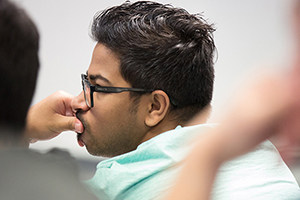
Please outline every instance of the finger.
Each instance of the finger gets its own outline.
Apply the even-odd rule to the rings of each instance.
[[[74,131],[80,133],[82,133],[84,128],[80,120],[79,121],[76,117],[64,116],[59,115],[56,125],[58,125],[54,128],[57,129],[53,131],[58,132],[60,132],[69,130]]]
[[[62,91],[60,90],[53,94],[53,98],[55,98],[57,102],[53,104],[57,105],[53,108],[54,113],[55,112],[65,116],[74,116],[73,113],[72,106],[71,108],[71,103],[74,98],[74,96],[64,91]]]

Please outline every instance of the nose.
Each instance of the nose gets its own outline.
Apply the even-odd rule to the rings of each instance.
[[[84,111],[88,111],[90,109],[87,105],[85,101],[83,90],[81,93],[72,100],[71,105],[73,112],[76,112],[81,110]]]

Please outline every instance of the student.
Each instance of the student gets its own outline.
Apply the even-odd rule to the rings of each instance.
[[[24,139],[24,132],[27,112],[34,92],[39,65],[38,55],[39,35],[36,27],[24,10],[7,0],[0,0],[0,85],[0,146],[0,189],[1,199],[10,200],[23,199],[21,200],[44,199],[48,200],[61,199],[96,199],[93,195],[84,188],[77,176],[77,170],[75,162],[68,153],[56,150],[46,154],[41,154],[27,149],[28,144]]]
[[[121,5],[109,8],[96,15],[93,22],[91,33],[96,42],[91,62],[86,74],[81,75],[83,90],[77,97],[73,97],[63,92],[57,92],[33,106],[30,110],[27,123],[28,137],[35,140],[52,138],[65,130],[75,130],[78,134],[78,145],[85,146],[90,154],[109,157],[106,161],[99,162],[95,176],[86,183],[100,199],[158,199],[164,197],[168,190],[173,184],[181,167],[177,167],[191,148],[185,145],[197,136],[203,135],[213,128],[212,124],[205,124],[209,113],[212,96],[214,75],[213,58],[215,47],[212,34],[215,28],[198,15],[190,14],[184,9],[147,1],[133,3],[127,2]],[[291,197],[300,195],[298,186],[290,171],[283,162],[274,146],[270,143],[263,143],[259,149],[240,160],[236,160],[223,172],[224,178],[217,181],[217,186],[213,191],[215,199],[228,199],[231,194],[241,200],[255,188],[256,195],[263,197],[271,190],[276,190],[269,198],[277,199],[284,195]],[[187,126],[188,121],[200,112],[204,113],[194,126]],[[246,173],[248,176],[233,176],[238,173]],[[231,184],[240,184],[237,190]],[[274,161],[279,163],[274,169]],[[263,156],[265,162],[260,162]],[[278,170],[283,174],[277,175]]]

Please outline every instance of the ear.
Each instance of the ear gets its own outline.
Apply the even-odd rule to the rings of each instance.
[[[163,120],[166,115],[170,105],[170,101],[168,96],[164,91],[160,90],[156,90],[152,92],[150,96],[150,104],[149,104],[147,116],[145,118],[145,124],[148,126],[152,127],[156,125],[161,121]]]

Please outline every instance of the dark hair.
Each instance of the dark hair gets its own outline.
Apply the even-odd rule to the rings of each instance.
[[[31,102],[35,87],[39,64],[38,56],[39,36],[37,29],[35,25],[23,10],[19,8],[14,4],[6,0],[0,0],[0,125],[17,129],[23,129],[25,126],[26,115]]]
[[[132,3],[127,1],[121,5],[109,8],[95,15],[92,26],[91,34],[96,41],[105,45],[117,54],[121,62],[120,71],[125,80],[132,84],[132,87],[151,89],[159,89],[165,91],[174,101],[176,105],[171,110],[179,120],[184,121],[188,120],[205,107],[210,104],[212,97],[214,77],[213,59],[215,48],[213,37],[214,28],[204,20],[200,14],[190,14],[184,9],[172,7],[171,5],[163,5],[155,2],[143,1]]]

